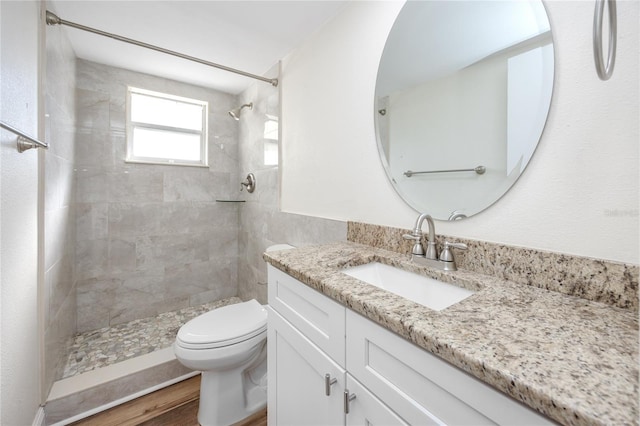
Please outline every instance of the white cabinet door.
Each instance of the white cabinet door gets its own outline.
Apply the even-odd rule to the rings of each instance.
[[[384,404],[349,374],[347,374],[347,388],[349,395],[352,399],[348,403],[348,413],[346,416],[346,426],[377,425],[383,425],[387,426],[398,425],[409,425],[405,421]]]
[[[268,346],[268,422],[270,426],[292,426],[315,425],[322,426],[343,425],[345,420],[343,405],[343,394],[345,386],[345,371],[294,328],[273,309],[269,309]],[[329,396],[326,395],[326,374],[337,381],[329,386]]]

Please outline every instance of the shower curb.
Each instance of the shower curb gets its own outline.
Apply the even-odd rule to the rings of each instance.
[[[45,406],[45,425],[65,425],[97,413],[198,374],[200,374],[183,366],[175,359],[172,347],[161,350],[56,382],[52,388]]]

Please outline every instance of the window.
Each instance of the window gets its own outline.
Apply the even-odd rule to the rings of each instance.
[[[264,165],[269,166],[273,165],[278,166],[278,117],[267,114],[267,118],[264,124]]]
[[[127,98],[127,147],[126,162],[198,166],[207,167],[207,120],[208,102],[191,99],[135,88],[129,86]]]

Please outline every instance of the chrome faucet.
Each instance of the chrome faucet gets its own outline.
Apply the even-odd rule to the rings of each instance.
[[[435,240],[435,226],[432,217],[426,213],[422,213],[418,217],[412,233],[403,235],[404,239],[415,241],[411,254],[424,257],[428,259],[433,259],[437,260],[438,258],[437,248]],[[422,226],[425,219],[427,220],[429,231],[426,252],[422,244]]]
[[[426,213],[422,213],[418,217],[412,233],[403,235],[404,239],[415,241],[411,253],[411,260],[417,263],[448,271],[455,271],[457,269],[451,248],[455,248],[465,250],[467,249],[467,245],[463,243],[453,243],[445,241],[443,247],[443,251],[439,257],[436,241],[435,226],[432,217]],[[425,250],[422,244],[422,224],[426,218],[428,225],[427,248]]]

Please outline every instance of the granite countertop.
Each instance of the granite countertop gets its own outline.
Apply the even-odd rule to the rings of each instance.
[[[638,424],[638,319],[637,312],[466,271],[444,272],[414,265],[409,260],[409,256],[350,242],[331,244],[265,253],[264,258],[269,263],[315,289],[553,419],[563,424],[574,425],[608,424]],[[341,273],[341,269],[371,262],[378,261],[432,277],[477,291],[471,297],[441,311],[435,311]]]

